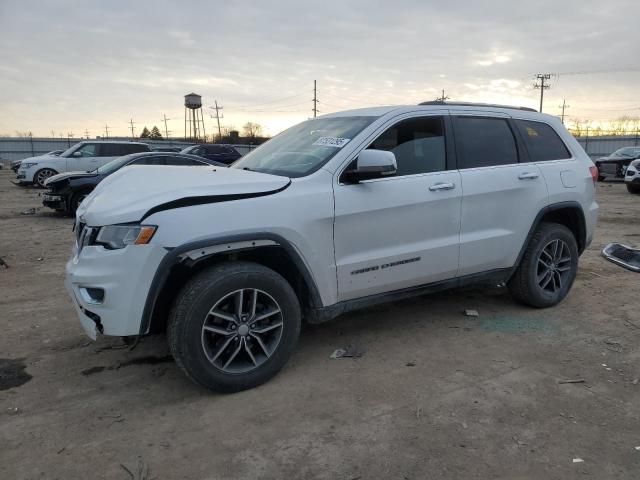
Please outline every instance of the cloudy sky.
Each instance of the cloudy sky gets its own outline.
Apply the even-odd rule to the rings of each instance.
[[[358,107],[385,104],[411,104],[436,98],[444,88],[450,99],[518,104],[537,108],[539,92],[532,88],[535,72],[555,73],[545,97],[545,112],[558,115],[563,98],[569,103],[568,117],[604,121],[626,115],[640,115],[640,2],[636,0],[538,0],[534,3],[509,0],[398,0],[250,1],[92,1],[0,0],[0,134],[29,131],[38,136],[73,132],[77,138],[87,130],[91,136],[102,135],[107,124],[112,135],[128,135],[129,120],[133,118],[138,134],[143,126],[164,128],[161,119],[166,113],[173,135],[184,135],[183,95],[192,91],[201,94],[207,112],[216,99],[224,108],[223,126],[239,128],[248,121],[260,123],[269,135],[311,116],[313,79],[318,81],[318,108],[324,113]],[[206,131],[212,131],[215,120],[206,115]]]

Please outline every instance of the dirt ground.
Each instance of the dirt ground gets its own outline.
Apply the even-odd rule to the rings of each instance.
[[[568,298],[556,308],[538,311],[515,304],[504,289],[457,291],[399,302],[343,316],[327,324],[305,328],[296,355],[275,379],[256,389],[232,395],[214,395],[190,383],[172,362],[162,336],[146,338],[133,352],[120,347],[120,340],[102,339],[92,344],[84,335],[63,286],[63,269],[73,244],[72,221],[40,206],[39,190],[11,185],[9,170],[0,170],[0,255],[10,267],[0,273],[0,479],[295,479],[572,479],[640,479],[640,276],[604,260],[598,252],[609,241],[640,244],[640,196],[629,195],[622,184],[602,183],[597,186],[602,213],[594,242],[582,258],[577,280]],[[365,352],[360,359],[330,359],[331,352],[352,342]],[[464,309],[478,309],[479,318],[463,316]],[[34,216],[20,213],[35,206]]]

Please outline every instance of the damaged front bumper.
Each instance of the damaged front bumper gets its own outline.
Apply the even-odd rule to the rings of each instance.
[[[167,252],[164,248],[152,245],[131,245],[121,249],[109,250],[101,246],[86,246],[79,251],[76,246],[71,259],[67,262],[65,286],[73,302],[82,327],[90,338],[95,339],[98,333],[111,336],[131,336],[139,334],[142,316],[150,285],[160,262]]]

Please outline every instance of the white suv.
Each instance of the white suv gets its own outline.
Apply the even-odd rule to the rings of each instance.
[[[415,106],[372,108],[337,113],[304,122],[285,131],[227,168],[133,167],[106,178],[77,210],[77,246],[67,266],[66,284],[87,335],[140,336],[166,329],[170,349],[178,365],[194,382],[217,391],[238,391],[266,382],[288,361],[298,339],[302,319],[319,323],[355,309],[405,297],[477,283],[506,283],[516,299],[534,307],[550,307],[568,294],[578,269],[578,258],[591,241],[599,208],[594,198],[597,170],[587,155],[556,118],[527,109],[484,105],[428,103]]]
[[[45,155],[22,160],[17,171],[17,179],[20,184],[32,184],[44,188],[46,180],[52,176],[60,173],[74,171],[92,171],[118,157],[134,153],[151,151],[146,143],[115,141],[81,141],[58,155]]]

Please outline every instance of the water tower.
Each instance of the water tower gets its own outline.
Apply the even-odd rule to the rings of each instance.
[[[201,139],[204,140],[206,135],[203,116],[201,96],[195,93],[191,93],[186,95],[185,96],[185,139],[190,139],[196,141]],[[188,131],[188,137],[187,134],[187,129]]]

